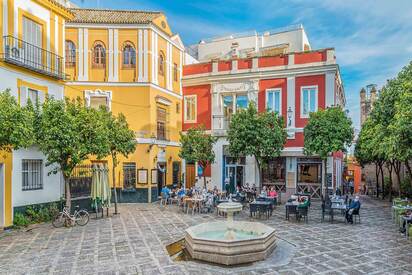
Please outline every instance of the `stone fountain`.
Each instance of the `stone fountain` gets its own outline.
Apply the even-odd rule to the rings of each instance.
[[[266,225],[257,222],[233,221],[233,214],[242,210],[242,205],[229,199],[229,202],[219,204],[218,207],[219,212],[224,212],[228,216],[226,221],[209,222],[197,225],[186,229],[185,242],[186,249],[192,258],[195,259],[225,265],[234,265],[253,262],[265,259],[276,248],[276,238],[274,229]]]

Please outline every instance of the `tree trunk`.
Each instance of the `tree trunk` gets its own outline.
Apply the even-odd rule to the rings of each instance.
[[[324,170],[323,172],[324,180],[321,181],[321,199],[323,199],[323,194],[324,196],[325,195],[325,200],[327,200],[329,195],[328,192],[328,190],[327,189],[325,194],[324,194],[324,188],[326,188],[328,187],[327,178],[327,158],[325,158],[324,160],[323,158],[324,166]],[[325,184],[325,186],[323,186],[323,181]]]
[[[409,177],[409,179],[412,187],[412,170],[410,165],[409,164],[409,160],[406,160],[405,163],[405,165],[408,171]]]
[[[71,213],[71,197],[70,186],[69,177],[67,176],[63,173],[63,175],[65,186],[65,197],[66,201],[65,205],[68,209],[69,213]]]
[[[384,186],[384,177],[383,166],[383,162],[380,162],[379,168],[380,170],[381,181],[382,189],[381,188],[382,192],[382,201],[385,197]]]
[[[388,189],[389,196],[389,200],[391,203],[392,199],[392,190],[393,180],[392,178],[393,164],[394,166],[393,161],[388,161],[386,164],[387,168],[389,172],[389,191]]]
[[[262,182],[263,184],[262,177],[261,164],[258,159],[258,158],[255,157],[258,168],[258,175],[259,183],[258,181],[259,193],[262,189]]]
[[[117,164],[117,162],[116,158],[112,153],[112,177],[114,190],[115,204],[115,210],[114,214],[118,214],[118,207],[117,203],[118,203],[117,197],[116,180],[116,176],[115,172]]]
[[[376,195],[378,199],[379,197],[379,172],[378,164],[376,161],[375,164],[375,168],[376,184],[376,190],[377,194]]]
[[[394,168],[396,175],[398,183],[398,194],[400,198],[401,196],[401,180],[400,176],[401,162],[397,160],[395,160],[394,163]]]
[[[202,167],[203,175],[202,175],[204,179],[204,189],[208,190],[207,189],[207,183],[205,175],[206,164],[205,167],[201,166]]]

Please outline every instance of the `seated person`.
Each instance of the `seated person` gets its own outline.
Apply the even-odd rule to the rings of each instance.
[[[303,196],[299,198],[299,207],[305,207],[309,206],[309,199],[305,196]]]
[[[400,228],[401,233],[405,233],[406,231],[406,222],[410,224],[412,224],[412,210],[406,210],[408,211],[404,214],[404,217],[408,218],[407,219],[406,221],[404,218],[403,222],[401,230]]]
[[[356,196],[355,198],[350,204],[347,210],[346,211],[346,219],[348,222],[349,223],[353,224],[353,213],[355,210],[359,210],[361,205],[359,200],[359,196]]]
[[[335,194],[338,198],[339,197],[342,195],[340,188],[337,188]]]
[[[167,198],[171,197],[170,196],[170,190],[165,184],[161,191],[162,194]]]
[[[240,186],[237,186],[236,189],[236,194],[235,192],[236,196],[242,195],[241,194],[242,190],[241,190]]]
[[[253,184],[251,190],[255,195],[257,191],[257,189],[256,184]]]
[[[263,186],[262,191],[261,189],[260,197],[267,197],[267,190],[266,186]]]
[[[269,197],[273,198],[277,197],[277,193],[274,187],[272,186],[270,189],[269,193],[268,194]]]
[[[181,198],[185,196],[185,191],[182,187],[181,190],[180,188],[177,194],[178,197]]]

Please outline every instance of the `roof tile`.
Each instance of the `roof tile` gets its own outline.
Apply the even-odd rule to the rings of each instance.
[[[95,9],[73,9],[75,8],[69,10],[74,14],[74,18],[68,22],[75,23],[86,23],[109,24],[147,24],[152,22],[152,21],[163,14],[160,12],[146,11],[124,10]]]

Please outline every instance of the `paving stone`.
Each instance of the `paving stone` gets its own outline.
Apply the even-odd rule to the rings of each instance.
[[[270,219],[259,221],[275,228],[277,235],[295,247],[291,259],[284,263],[266,261],[249,265],[231,268],[216,266],[195,262],[174,262],[167,254],[165,246],[183,237],[187,227],[209,221],[224,220],[214,214],[195,215],[179,213],[176,206],[161,207],[157,204],[123,204],[119,206],[120,215],[102,219],[91,218],[88,226],[56,229],[49,224],[42,224],[28,232],[22,231],[0,233],[0,274],[183,274],[217,275],[222,274],[357,274],[412,274],[412,243],[399,234],[398,229],[391,220],[390,204],[380,201],[362,197],[362,223],[353,225],[344,224],[343,217],[336,217],[335,223],[321,222],[320,204],[315,200],[309,210],[309,223],[297,222],[292,219],[288,222],[284,218],[284,206],[278,206]],[[235,220],[252,220],[245,211],[235,216]]]

